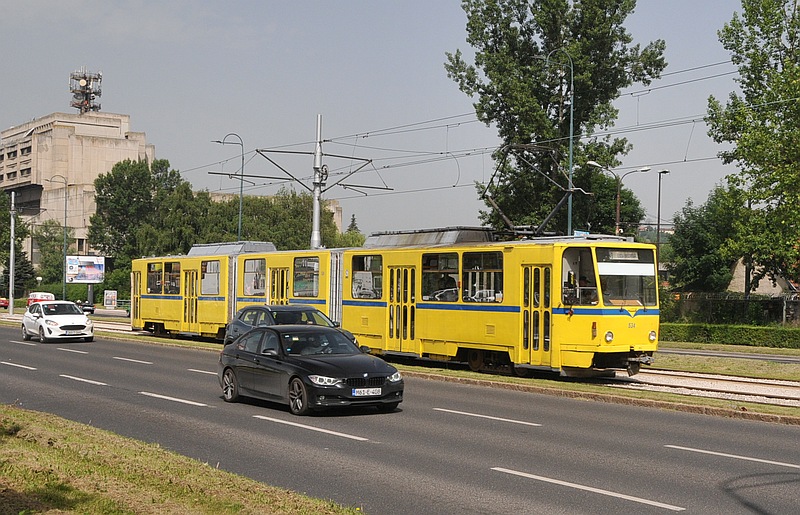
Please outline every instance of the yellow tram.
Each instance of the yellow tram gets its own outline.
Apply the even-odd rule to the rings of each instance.
[[[467,362],[473,370],[509,368],[522,375],[529,370],[547,370],[569,375],[583,375],[609,369],[625,369],[636,374],[641,363],[650,363],[658,344],[659,312],[655,247],[612,236],[592,235],[495,242],[481,229],[454,228],[445,230],[386,233],[371,236],[362,248],[285,251],[246,248],[202,256],[202,249],[187,256],[135,260],[133,265],[132,318],[134,328],[223,338],[225,325],[238,308],[255,303],[310,303],[337,321],[376,353]]]

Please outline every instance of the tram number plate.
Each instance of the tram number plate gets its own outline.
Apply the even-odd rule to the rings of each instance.
[[[380,396],[382,392],[382,388],[353,388],[352,391],[352,395],[357,397],[362,396]]]

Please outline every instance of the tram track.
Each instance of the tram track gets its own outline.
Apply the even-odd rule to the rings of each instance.
[[[671,393],[682,395],[695,396],[800,408],[800,382],[792,381],[750,378],[649,369],[640,371],[636,376],[630,377],[617,376],[607,384],[613,388]]]

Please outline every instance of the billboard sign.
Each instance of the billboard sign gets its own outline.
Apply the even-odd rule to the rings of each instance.
[[[95,284],[103,282],[105,273],[105,260],[104,256],[66,256],[66,279],[68,283],[79,284]]]

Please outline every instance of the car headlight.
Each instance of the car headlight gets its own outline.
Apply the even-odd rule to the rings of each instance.
[[[314,385],[333,387],[338,387],[344,384],[342,379],[329,377],[325,376],[315,375],[310,375],[309,378]]]
[[[53,327],[57,327],[59,326],[58,322],[54,321],[55,320],[46,319],[45,322],[46,325]]]
[[[84,325],[88,326],[86,327],[93,326],[93,322],[92,320],[87,318],[86,324]]]
[[[394,383],[401,381],[402,379],[401,372],[397,371],[386,379],[389,380],[387,381]]]

